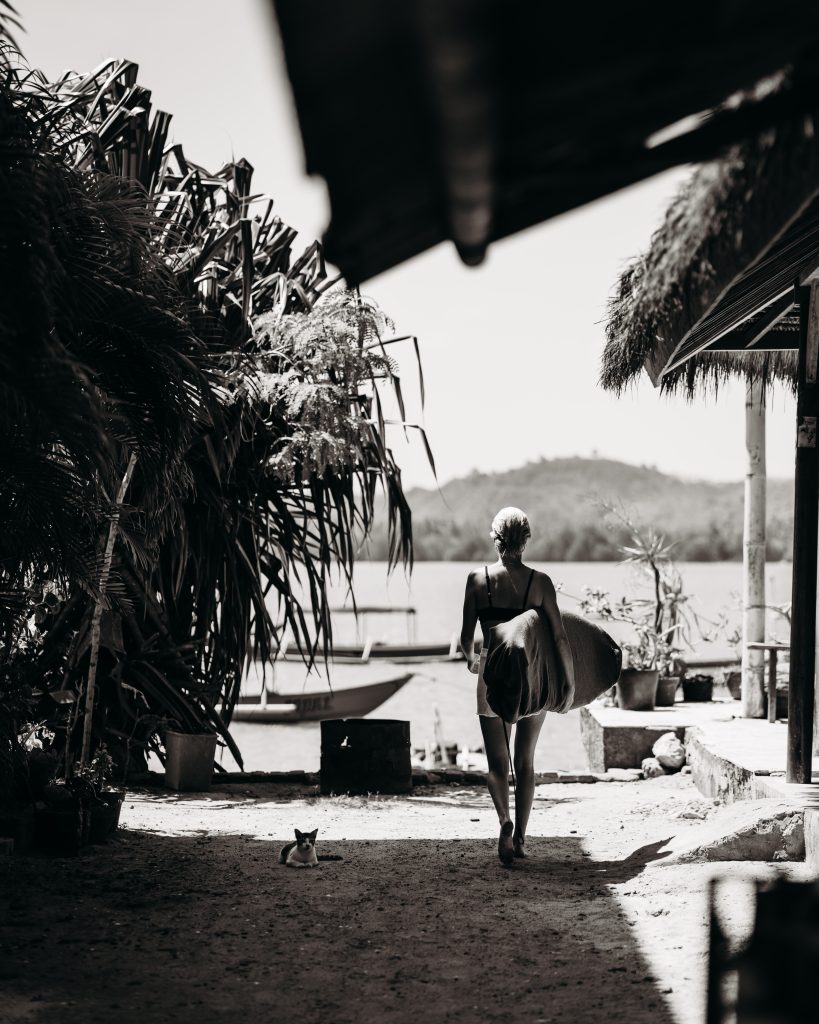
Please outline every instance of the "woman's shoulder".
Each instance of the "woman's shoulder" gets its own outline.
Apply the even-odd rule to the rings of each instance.
[[[469,570],[467,578],[467,587],[474,588],[485,585],[486,571],[487,571],[485,566],[481,565],[479,567]]]
[[[555,588],[552,580],[548,573],[532,568],[533,578],[533,583],[537,585],[542,591],[547,593],[553,591]]]

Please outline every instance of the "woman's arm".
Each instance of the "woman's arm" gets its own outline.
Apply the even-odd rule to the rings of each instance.
[[[479,658],[474,655],[474,640],[475,630],[478,618],[473,574],[470,574],[467,579],[464,602],[462,625],[460,639],[460,647],[466,658],[469,672],[478,673],[479,663]]]
[[[567,637],[558,605],[554,586],[550,578],[544,574],[541,574],[543,583],[542,607],[550,623],[555,641],[559,658],[560,658],[566,680],[573,690],[575,683],[572,651]]]

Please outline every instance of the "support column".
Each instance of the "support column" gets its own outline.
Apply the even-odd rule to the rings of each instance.
[[[747,649],[748,642],[761,642],[765,640],[765,567],[766,531],[766,450],[764,385],[760,380],[747,383],[745,407],[746,466],[744,499],[742,663],[742,713],[745,718],[760,718],[764,716],[764,652]]]
[[[817,382],[817,365],[819,361],[819,291],[815,282],[810,288],[800,287],[798,293],[800,320],[799,360],[797,382],[797,436],[796,440],[792,612],[789,696],[787,782],[811,783],[814,704],[814,660],[816,632],[817,558],[817,530],[819,526],[819,461],[817,457],[817,417],[819,413],[819,386]]]

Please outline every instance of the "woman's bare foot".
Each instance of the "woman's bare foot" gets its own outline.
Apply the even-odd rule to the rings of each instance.
[[[524,847],[525,840],[522,836],[515,834],[513,838],[513,842],[514,858],[523,859],[527,857]]]
[[[498,854],[499,858],[503,864],[508,866],[513,862],[514,856],[513,835],[514,827],[512,821],[506,821],[501,827],[498,843]]]

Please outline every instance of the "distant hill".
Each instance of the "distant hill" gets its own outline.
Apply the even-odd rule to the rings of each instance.
[[[495,512],[504,505],[517,505],[528,512],[534,532],[526,553],[532,561],[606,561],[618,558],[617,544],[625,538],[607,523],[594,499],[612,503],[623,502],[643,523],[652,525],[676,544],[679,560],[707,561],[742,559],[743,482],[717,483],[685,480],[661,473],[657,469],[604,459],[567,458],[534,462],[503,473],[474,473],[446,484],[439,491],[416,488],[407,492],[413,515],[416,558],[420,560],[472,560],[485,558],[491,551],[488,529]],[[792,539],[793,481],[768,480],[768,557],[772,560],[790,557]],[[370,542],[368,558],[383,559],[386,553],[386,537],[378,532]]]

